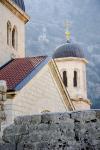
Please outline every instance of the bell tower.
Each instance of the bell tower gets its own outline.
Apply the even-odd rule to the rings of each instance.
[[[18,57],[24,57],[25,55],[25,24],[28,22],[29,18],[27,14],[25,12],[25,8],[24,1],[22,0],[1,0],[0,3],[0,21],[1,25],[0,30],[0,66],[4,65],[6,63],[12,59]]]
[[[57,65],[62,78],[63,83],[70,96],[70,98],[73,103],[76,110],[81,110],[90,109],[90,102],[87,97],[87,92],[86,69],[86,65],[88,62],[85,57],[83,53],[83,50],[79,44],[71,42],[70,35],[71,35],[68,29],[66,32],[66,36],[67,40],[66,43],[58,47],[55,51],[53,55],[53,59],[54,59]]]

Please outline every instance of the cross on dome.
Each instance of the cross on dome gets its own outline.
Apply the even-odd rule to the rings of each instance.
[[[69,29],[71,25],[71,22],[65,21],[65,33],[67,41],[68,42],[70,42],[71,33],[70,33]]]

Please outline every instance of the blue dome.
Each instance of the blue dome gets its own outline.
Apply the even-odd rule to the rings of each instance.
[[[11,0],[14,2],[24,11],[25,11],[25,5],[23,0]]]
[[[69,57],[73,57],[84,58],[83,50],[82,49],[78,44],[71,43],[67,43],[63,45],[62,45],[56,49],[56,50],[53,55],[53,58],[58,58]]]

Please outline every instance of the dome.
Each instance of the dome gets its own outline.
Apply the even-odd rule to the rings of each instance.
[[[69,57],[73,57],[84,58],[83,50],[82,49],[78,44],[70,43],[66,43],[66,44],[59,46],[56,50],[53,55],[53,58],[58,58]]]
[[[24,11],[25,11],[25,7],[24,0],[11,0],[14,2]]]

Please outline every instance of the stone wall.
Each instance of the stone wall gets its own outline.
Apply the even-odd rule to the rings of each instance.
[[[3,140],[1,145],[0,146],[0,150],[51,150],[100,150],[100,110],[91,110],[89,111],[77,112],[61,113],[57,113],[53,114],[49,113],[40,115],[29,116],[19,117],[15,119],[14,124],[13,124],[5,129],[3,135]]]
[[[61,76],[63,73],[63,71],[67,71],[68,85],[67,89],[69,93],[71,98],[74,99],[78,99],[76,98],[80,97],[84,99],[87,99],[87,92],[86,77],[86,62],[83,61],[83,59],[77,58],[68,58],[64,59],[66,58],[62,59],[61,57],[61,61],[59,60],[57,61],[56,59],[56,63],[58,67],[60,72],[61,72]],[[78,81],[77,79],[78,83],[77,81],[78,84],[76,89],[73,85],[74,71],[77,71],[78,75]],[[80,109],[80,106],[79,107]]]
[[[0,101],[0,144],[2,140],[1,136],[2,138],[2,126],[1,128],[2,122],[4,122],[6,118],[6,116],[4,110],[4,106],[3,101]],[[1,150],[1,149],[0,148],[0,150]]]

